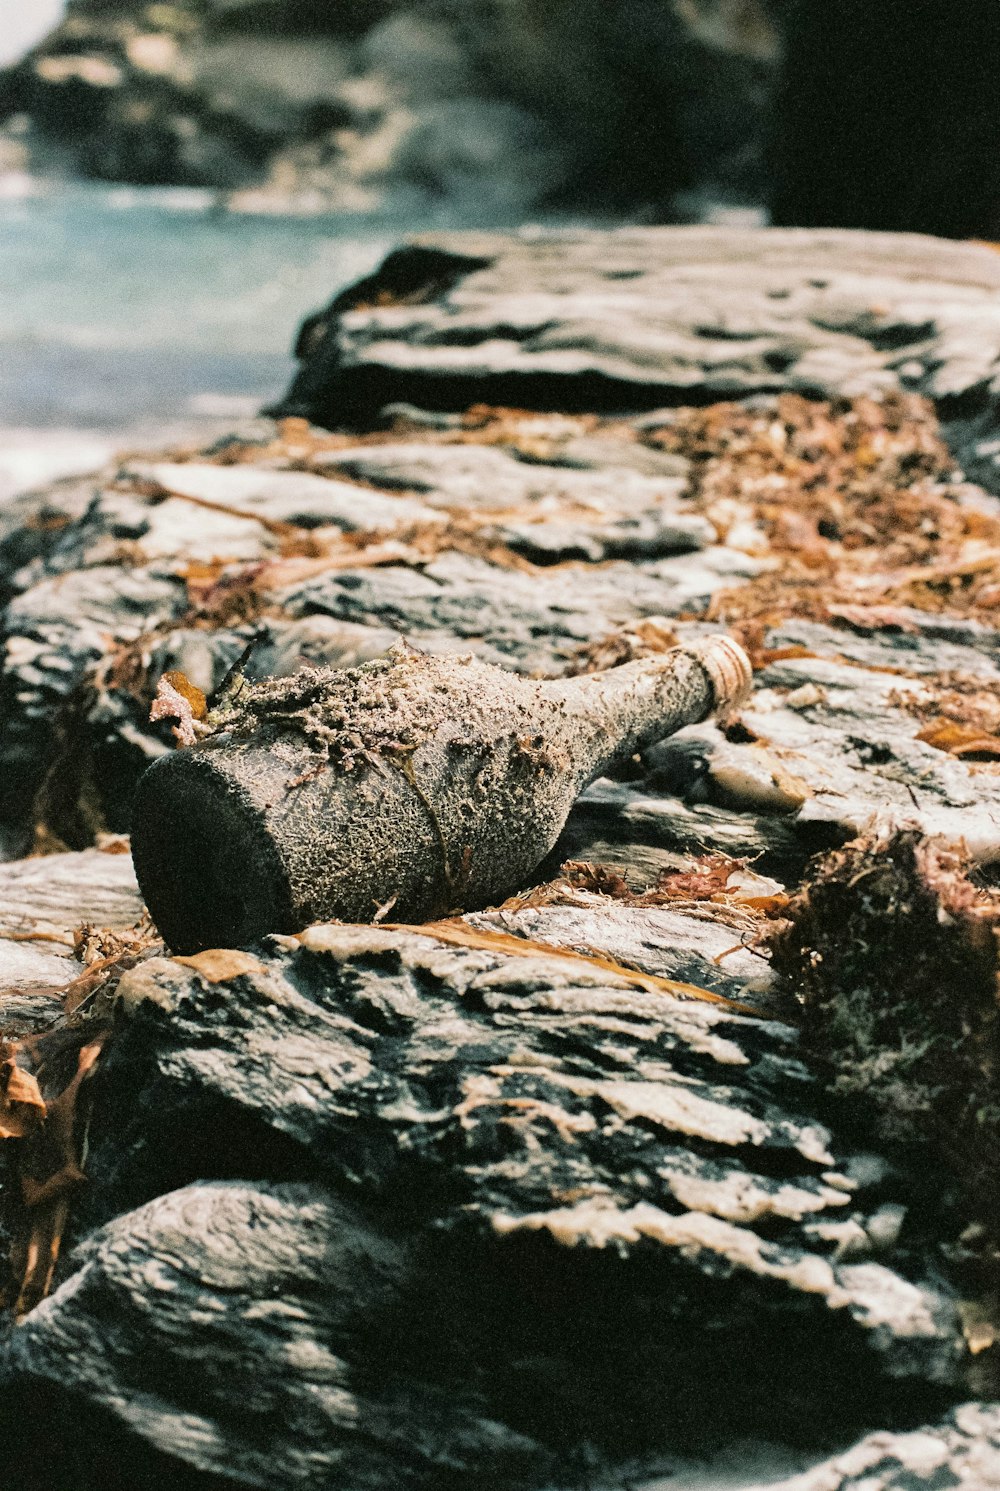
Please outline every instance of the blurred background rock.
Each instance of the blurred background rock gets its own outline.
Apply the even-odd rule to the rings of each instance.
[[[359,212],[440,204],[492,218],[561,208],[666,221],[707,220],[741,211],[792,223],[926,230],[958,235],[1000,233],[997,70],[1000,65],[1000,6],[989,0],[418,0],[70,0],[65,16],[28,55],[0,77],[1,161],[13,168],[120,182],[212,187],[232,206],[254,211]]]
[[[173,0],[70,0],[64,20],[0,80],[6,161],[23,169],[77,173],[100,180],[212,187],[234,206],[256,210],[351,211],[441,201],[483,213],[525,213],[552,206],[655,216],[702,217],[714,204],[757,207],[766,197],[764,171],[766,116],[781,54],[780,0]]]

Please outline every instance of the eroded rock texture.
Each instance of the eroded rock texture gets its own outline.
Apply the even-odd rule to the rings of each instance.
[[[816,1119],[818,1092],[788,1028],[628,988],[627,977],[534,949],[452,947],[431,935],[329,926],[251,953],[219,952],[145,962],[119,984],[120,1031],[99,1079],[80,1232],[99,1226],[68,1262],[65,1283],[16,1330],[0,1414],[54,1401],[72,1416],[74,1441],[53,1443],[42,1463],[96,1487],[110,1471],[100,1441],[153,1447],[171,1456],[173,1485],[200,1469],[235,1484],[317,1486],[582,1485],[629,1462],[655,1470],[658,1453],[747,1426],[811,1443],[866,1420],[870,1395],[908,1415],[956,1390],[963,1364],[954,1302],[931,1274],[919,1230],[902,1242],[892,1236],[912,1184]]]

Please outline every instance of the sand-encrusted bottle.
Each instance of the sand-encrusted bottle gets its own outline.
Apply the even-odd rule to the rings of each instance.
[[[750,665],[741,649],[727,638],[714,638],[599,673],[554,681],[532,681],[468,657],[432,657],[401,645],[384,658],[351,670],[311,670],[245,687],[231,711],[202,742],[156,761],[139,783],[134,812],[133,851],[140,887],[163,937],[177,952],[240,944],[270,932],[289,932],[326,918],[369,923],[380,911],[395,921],[416,921],[498,902],[523,885],[555,843],[578,793],[614,762],[738,700],[750,683]]]

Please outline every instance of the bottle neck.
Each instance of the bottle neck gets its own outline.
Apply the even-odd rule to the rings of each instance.
[[[590,781],[608,768],[690,724],[706,719],[717,706],[717,691],[709,671],[694,653],[680,649],[594,674],[542,685],[547,696],[560,702],[567,731],[572,734],[573,753],[584,781]]]

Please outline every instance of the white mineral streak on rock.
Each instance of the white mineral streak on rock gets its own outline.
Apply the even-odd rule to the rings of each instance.
[[[659,1172],[676,1200],[689,1211],[706,1212],[733,1223],[752,1223],[771,1215],[799,1221],[810,1214],[823,1212],[827,1207],[838,1207],[849,1203],[849,1196],[830,1187],[818,1186],[813,1191],[791,1184],[781,1184],[772,1189],[765,1188],[758,1178],[738,1170],[731,1171],[720,1181],[698,1174],[690,1174],[664,1166]]]
[[[838,1279],[850,1297],[852,1314],[863,1324],[871,1327],[890,1326],[896,1336],[919,1337],[931,1333],[931,1317],[928,1307],[928,1290],[918,1288],[900,1275],[878,1263],[865,1262],[841,1265],[837,1271]]]
[[[518,1216],[498,1212],[492,1219],[495,1231],[504,1236],[519,1231],[547,1231],[563,1246],[582,1244],[597,1248],[634,1245],[645,1239],[688,1253],[711,1252],[738,1269],[787,1283],[798,1292],[822,1294],[831,1309],[847,1308],[859,1323],[869,1328],[890,1325],[897,1335],[933,1338],[940,1330],[928,1308],[928,1294],[877,1264],[834,1266],[818,1255],[791,1253],[761,1239],[754,1233],[711,1215],[695,1212],[673,1215],[643,1201],[623,1211],[606,1199],[594,1198],[570,1207]]]
[[[174,558],[207,562],[222,556],[229,562],[251,562],[261,557],[262,550],[277,550],[279,544],[272,536],[261,532],[261,525],[257,519],[200,507],[194,522],[191,504],[178,497],[169,497],[143,511],[137,522],[141,535],[135,542],[142,557],[148,563]],[[108,543],[108,560],[114,556],[113,544]]]
[[[885,1430],[868,1436],[847,1451],[802,1474],[777,1483],[770,1479],[766,1483],[767,1491],[919,1491],[961,1486],[969,1491],[996,1491],[1000,1486],[1000,1411],[992,1404],[967,1403],[954,1410],[942,1424],[896,1435]],[[765,1483],[742,1484],[737,1491],[764,1491]]]
[[[626,1121],[638,1119],[652,1122],[669,1131],[729,1146],[762,1145],[780,1132],[785,1133],[799,1153],[814,1163],[828,1165],[834,1162],[827,1148],[830,1136],[820,1126],[784,1124],[774,1126],[725,1101],[701,1096],[690,1089],[688,1079],[675,1072],[666,1072],[664,1082],[606,1081],[586,1078],[550,1069],[545,1074],[547,1080],[580,1096],[599,1099]],[[506,1075],[517,1069],[505,1066],[492,1069],[499,1075]]]
[[[823,1221],[808,1223],[803,1230],[805,1236],[811,1241],[823,1244],[832,1244],[834,1248],[833,1258],[838,1261],[850,1257],[855,1257],[869,1253],[873,1247],[867,1232],[859,1223],[852,1219],[839,1222]],[[843,1201],[848,1199],[842,1196]]]
[[[592,1092],[626,1120],[645,1119],[673,1132],[732,1146],[744,1144],[760,1145],[770,1136],[768,1124],[726,1104],[701,1097],[680,1087],[648,1082],[626,1082],[582,1084],[571,1078],[556,1078],[578,1092]]]

